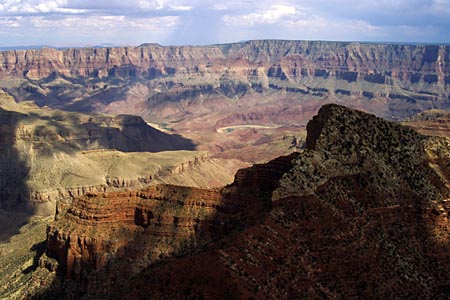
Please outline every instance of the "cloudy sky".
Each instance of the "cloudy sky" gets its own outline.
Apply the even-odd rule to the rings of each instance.
[[[336,40],[355,41],[411,42],[450,43],[450,0],[288,0],[284,1],[264,0],[235,0],[225,1],[203,0],[54,0],[50,1],[34,0],[0,0],[0,47],[23,45],[76,46],[115,45],[137,45],[147,42],[154,42],[166,45],[223,43],[254,39]]]

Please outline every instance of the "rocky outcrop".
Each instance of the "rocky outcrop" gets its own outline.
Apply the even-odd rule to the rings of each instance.
[[[257,165],[252,168],[239,170],[234,183],[221,189],[212,190],[168,185],[157,185],[139,191],[102,193],[89,193],[85,196],[77,198],[70,204],[59,203],[55,222],[47,229],[47,255],[57,259],[60,264],[59,271],[77,282],[83,282],[75,292],[96,293],[97,286],[93,282],[103,282],[101,289],[108,294],[112,287],[112,283],[123,278],[124,274],[130,275],[135,274],[143,268],[170,257],[191,254],[238,228],[243,228],[257,221],[259,216],[271,206],[271,190],[277,187],[279,178],[290,168],[293,156],[277,159],[266,165]],[[128,262],[133,258],[133,263]]]
[[[199,190],[165,185],[141,191],[118,194],[92,194],[74,201],[73,205],[61,206],[55,221],[48,229],[47,255],[57,258],[66,275],[65,292],[72,296],[78,292],[77,297],[121,299],[126,295],[137,299],[160,298],[258,298],[262,299],[386,298],[446,299],[450,285],[446,275],[450,270],[447,257],[450,249],[450,183],[449,179],[450,143],[448,139],[421,135],[407,127],[388,122],[371,115],[336,105],[325,105],[308,125],[307,148],[300,153],[277,159],[267,164],[259,165],[238,172],[234,183],[219,190]],[[125,274],[134,274],[124,283]],[[121,273],[121,282],[114,276]]]
[[[404,125],[409,126],[413,128],[417,131],[423,134],[439,136],[446,137],[450,137],[450,113],[444,110],[430,110],[418,114],[408,119],[403,122]]]
[[[30,189],[29,201],[32,203],[43,203],[47,202],[53,204],[60,200],[68,200],[83,196],[90,193],[117,191],[127,189],[137,189],[145,186],[154,185],[163,182],[168,179],[184,173],[188,173],[195,167],[202,167],[202,164],[208,163],[211,159],[208,153],[199,153],[198,156],[187,157],[186,160],[178,164],[171,165],[156,169],[149,168],[145,177],[138,174],[131,176],[107,176],[110,174],[105,174],[103,182],[96,184],[81,186],[69,186],[37,190]],[[114,154],[115,151],[101,150],[101,152]],[[155,155],[155,161],[159,157]]]

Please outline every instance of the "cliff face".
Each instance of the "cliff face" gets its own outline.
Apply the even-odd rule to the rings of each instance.
[[[134,47],[91,49],[93,48],[60,50],[45,48],[40,50],[6,51],[0,53],[0,77],[4,78],[4,87],[19,99],[32,99],[39,104],[79,111],[108,111],[118,113],[139,113],[143,116],[161,119],[169,117],[170,113],[181,113],[184,109],[173,107],[166,102],[187,103],[192,105],[205,98],[239,99],[247,95],[256,95],[268,97],[272,94],[293,95],[304,100],[319,99],[344,99],[350,97],[366,100],[385,99],[391,104],[377,111],[387,117],[405,117],[414,112],[430,108],[448,108],[450,75],[450,47],[435,45],[401,45],[267,40],[232,44],[197,47],[164,47],[157,45],[145,45]],[[132,99],[132,86],[138,87],[143,94],[140,99]],[[366,107],[373,105],[367,102],[359,105]],[[123,105],[122,101],[133,105]],[[14,81],[21,83],[15,86]]]
[[[137,47],[68,49],[64,50],[50,49],[5,51],[1,52],[0,74],[5,77],[13,76],[18,78],[43,79],[58,74],[68,77],[143,76],[150,78],[176,75],[217,73],[226,68],[233,74],[245,77],[261,75],[282,79],[295,79],[302,76],[333,77],[351,82],[359,80],[380,84],[395,80],[413,83],[420,82],[445,84],[449,82],[449,47],[434,45],[397,45],[330,42],[286,41],[252,41],[244,43],[197,47],[188,46],[172,47],[164,47],[157,45],[145,45]],[[234,61],[232,65],[225,65],[225,62]]]
[[[444,110],[428,110],[412,117],[404,121],[403,124],[409,126],[413,128],[417,131],[423,134],[438,136],[446,137],[450,137],[450,113]]]
[[[325,105],[308,125],[307,148],[300,153],[237,172],[235,183],[220,190],[202,190],[164,186],[126,194],[93,194],[61,208],[47,234],[47,255],[58,259],[61,268],[68,277],[64,285],[68,294],[85,293],[92,298],[110,297],[120,299],[126,295],[137,299],[194,297],[199,298],[260,298],[269,299],[292,298],[316,299],[331,298],[401,298],[446,299],[450,285],[445,276],[450,270],[447,254],[450,249],[449,239],[450,185],[449,177],[450,143],[447,138],[432,138],[421,135],[409,128],[388,122],[371,115],[336,105]],[[152,265],[161,258],[164,264]],[[114,276],[121,273],[121,282]]]
[[[279,178],[291,167],[290,162],[295,155],[288,157],[282,157],[273,161],[266,165],[257,165],[251,168],[238,171],[234,183],[221,189],[210,190],[170,185],[156,185],[140,191],[113,193],[90,193],[75,200],[70,204],[59,203],[56,220],[47,230],[47,255],[57,259],[60,265],[59,271],[64,273],[66,277],[80,283],[76,290],[69,292],[95,294],[110,293],[114,283],[122,280],[124,274],[131,275],[136,274],[144,268],[171,257],[189,255],[211,244],[237,228],[243,228],[257,221],[260,215],[271,206],[271,190],[277,187]],[[42,264],[47,264],[44,258]]]

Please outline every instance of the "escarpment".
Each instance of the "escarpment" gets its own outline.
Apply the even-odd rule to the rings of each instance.
[[[89,192],[116,191],[126,189],[138,189],[153,184],[169,182],[175,184],[208,187],[220,186],[232,182],[235,170],[249,165],[240,161],[211,158],[207,151],[194,151],[195,146],[193,142],[176,134],[164,133],[148,125],[141,117],[124,115],[117,116],[73,113],[37,107],[29,103],[17,103],[7,93],[0,93],[0,209],[10,210],[42,215],[54,214],[57,201],[81,196]]]
[[[74,199],[70,204],[59,203],[55,222],[47,229],[47,255],[57,259],[60,264],[59,270],[67,277],[83,283],[76,292],[97,294],[96,288],[88,282],[103,281],[105,290],[109,291],[114,283],[125,275],[130,276],[150,265],[171,257],[193,254],[238,228],[244,228],[256,222],[260,216],[271,207],[271,190],[277,187],[277,183],[282,174],[291,168],[290,162],[296,154],[287,157],[281,157],[265,165],[257,165],[251,168],[238,171],[234,183],[221,189],[203,189],[170,185],[157,185],[139,191],[100,193],[89,193],[85,196]],[[133,258],[133,263],[129,263],[129,258]]]
[[[305,76],[327,77],[332,76],[350,82],[356,81],[359,77],[363,77],[365,81],[381,84],[397,79],[414,83],[422,80],[428,83],[448,81],[449,46],[429,45],[400,45],[330,42],[265,40],[223,45],[199,46],[176,46],[142,45],[138,47],[106,48],[88,48],[59,50],[50,48],[43,48],[39,50],[26,50],[2,51],[1,76],[12,76],[20,78],[41,79],[56,75],[62,75],[66,77],[84,77],[125,76],[136,77],[142,75],[149,78],[188,74],[203,74],[214,73],[228,59],[236,61],[231,66],[232,74],[247,76],[252,75],[262,75],[258,67],[262,67],[266,76],[283,79]]]
[[[403,125],[409,126],[413,128],[417,131],[423,134],[432,135],[437,136],[450,137],[450,115],[447,111],[443,110],[427,110],[403,121]]]
[[[450,144],[448,139],[421,135],[407,127],[385,121],[372,115],[336,105],[325,105],[308,125],[306,148],[299,153],[239,171],[234,183],[221,189],[209,190],[194,189],[165,185],[120,194],[106,193],[90,194],[75,200],[71,205],[62,205],[53,224],[47,230],[47,256],[56,258],[65,277],[60,295],[98,299],[132,297],[136,299],[182,298],[256,298],[260,299],[391,298],[446,299],[450,285],[446,275],[450,270],[448,255],[450,248],[450,183],[449,178]]]
[[[364,101],[354,106],[366,108],[388,118],[405,118],[416,112],[432,108],[448,108],[450,73],[450,47],[443,45],[401,45],[331,42],[265,40],[221,45],[199,46],[173,46],[167,47],[151,44],[145,44],[138,47],[102,48],[21,50],[0,52],[0,75],[4,80],[4,88],[21,100],[33,100],[41,106],[45,105],[77,111],[127,113],[168,121],[175,113],[195,112],[206,99],[228,101],[254,96],[270,99],[275,95],[285,99],[291,96],[307,101],[322,99],[333,101],[351,98]],[[221,106],[212,100],[208,108]],[[375,110],[373,100],[381,101]]]

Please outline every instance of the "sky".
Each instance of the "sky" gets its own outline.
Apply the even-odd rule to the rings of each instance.
[[[55,0],[48,1],[35,0],[0,0],[0,47],[44,45],[58,47],[110,46],[137,45],[144,43],[158,43],[162,45],[202,45],[260,39],[318,40],[348,41],[431,43],[450,43],[450,0],[288,0],[284,1],[264,0],[235,0],[225,1],[203,0]]]

